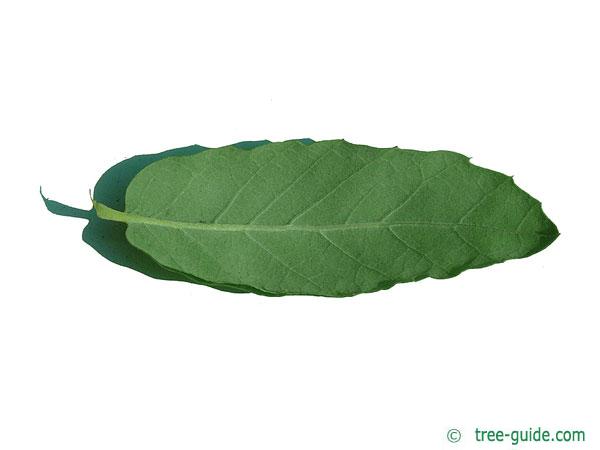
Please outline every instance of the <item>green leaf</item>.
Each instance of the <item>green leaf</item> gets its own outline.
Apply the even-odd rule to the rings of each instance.
[[[165,158],[149,165],[135,176],[127,189],[125,213],[94,202],[99,218],[128,223],[126,235],[130,243],[155,259],[161,266],[209,283],[248,287],[263,293],[346,296],[388,288],[397,283],[422,279],[452,277],[467,269],[483,267],[509,259],[526,257],[545,248],[558,236],[558,230],[542,211],[540,203],[516,186],[512,178],[471,164],[466,156],[446,151],[425,152],[395,148],[381,149],[335,140],[307,144],[299,141],[266,144],[249,151],[231,146],[207,150],[194,155]]]

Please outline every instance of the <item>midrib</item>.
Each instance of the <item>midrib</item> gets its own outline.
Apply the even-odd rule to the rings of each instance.
[[[529,235],[533,234],[544,235],[543,233],[527,232],[520,232],[489,226],[465,223],[437,222],[426,222],[410,221],[389,223],[377,222],[366,223],[307,225],[290,224],[286,225],[236,224],[202,223],[183,222],[149,217],[115,210],[99,202],[93,201],[98,218],[131,224],[136,223],[181,229],[191,229],[207,231],[238,232],[258,231],[267,232],[282,232],[297,231],[314,232],[371,229],[393,228],[403,226],[430,226],[446,228],[464,227],[496,231],[519,235]]]

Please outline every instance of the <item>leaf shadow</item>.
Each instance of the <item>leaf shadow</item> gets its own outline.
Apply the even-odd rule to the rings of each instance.
[[[56,215],[87,219],[88,223],[83,230],[82,239],[102,256],[111,262],[134,270],[156,279],[189,282],[205,285],[228,292],[245,293],[252,292],[263,295],[273,296],[274,295],[248,286],[243,286],[211,283],[165,268],[147,254],[133,246],[128,242],[125,235],[126,224],[118,222],[103,220],[98,218],[93,209],[85,210],[72,207],[45,197],[40,187],[40,193],[48,211]],[[100,178],[94,188],[93,198],[98,201],[112,208],[119,210],[125,210],[125,195],[127,187],[135,176],[149,164],[171,156],[182,156],[191,155],[208,149],[208,147],[193,145],[186,147],[178,148],[154,154],[138,155],[122,161],[108,169]],[[270,142],[266,140],[260,141],[246,141],[234,144],[237,148],[249,150]],[[305,143],[314,142],[309,139],[300,139]]]

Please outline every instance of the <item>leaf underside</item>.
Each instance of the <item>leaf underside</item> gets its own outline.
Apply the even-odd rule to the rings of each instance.
[[[467,269],[483,267],[510,259],[526,257],[545,248],[558,236],[558,230],[542,211],[540,203],[515,185],[511,177],[473,165],[465,155],[447,151],[424,152],[394,148],[380,149],[336,140],[311,143],[296,141],[266,144],[249,151],[231,146],[207,150],[194,155],[169,157],[148,165],[135,176],[127,188],[125,212],[120,212],[95,202],[96,212],[100,218],[128,223],[126,236],[130,243],[148,254],[161,265],[202,283],[271,295],[300,294],[341,297],[388,288],[397,283],[420,280],[426,277],[449,278]]]

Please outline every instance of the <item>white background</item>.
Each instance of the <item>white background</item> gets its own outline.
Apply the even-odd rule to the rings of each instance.
[[[304,1],[135,2],[121,1],[2,1],[0,12],[2,271],[0,314],[0,449],[286,449],[358,449],[511,448],[510,443],[484,444],[474,442],[474,427],[512,429],[536,427],[586,430],[587,443],[522,445],[527,448],[598,448],[600,400],[598,270],[599,32],[597,2],[511,1],[396,2]],[[233,295],[190,284],[154,280],[106,261],[80,240],[85,221],[48,214],[37,192],[40,184],[52,199],[89,209],[88,190],[108,167],[130,156],[194,144],[218,146],[244,140],[304,138],[340,138],[376,146],[455,150],[473,157],[473,163],[512,175],[520,186],[540,200],[563,234],[547,250],[529,258],[469,272],[447,281],[427,280],[349,299]],[[445,432],[454,426],[463,432],[462,442],[450,444]]]

